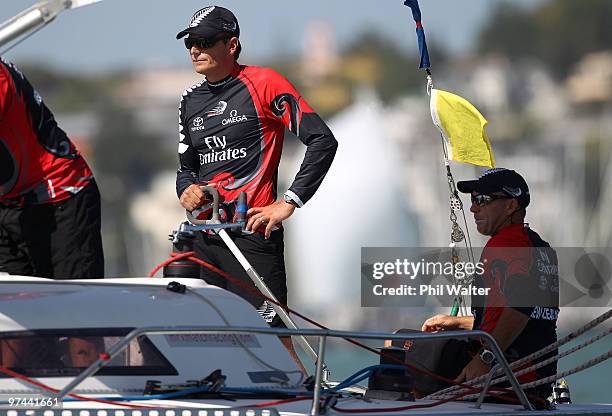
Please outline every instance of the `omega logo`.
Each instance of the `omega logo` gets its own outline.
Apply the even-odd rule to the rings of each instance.
[[[247,116],[245,115],[238,115],[238,111],[236,109],[232,109],[229,114],[229,118],[222,120],[222,125],[226,126],[224,125],[232,124],[240,122],[247,121]]]

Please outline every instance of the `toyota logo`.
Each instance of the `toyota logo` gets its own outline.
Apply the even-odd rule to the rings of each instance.
[[[202,125],[204,121],[202,117],[196,117],[193,121],[193,125],[194,127],[198,127],[202,126]]]

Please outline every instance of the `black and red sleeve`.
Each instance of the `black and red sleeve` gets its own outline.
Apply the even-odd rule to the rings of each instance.
[[[275,118],[280,119],[283,124],[307,146],[304,158],[299,170],[287,192],[300,207],[307,202],[315,193],[328,171],[334,158],[338,144],[332,132],[323,120],[319,117],[286,79],[274,71],[270,70],[268,87],[266,91],[266,96],[269,109]]]
[[[186,188],[198,181],[199,165],[199,158],[198,153],[193,147],[187,126],[186,120],[187,116],[186,111],[186,103],[188,96],[186,91],[182,96],[178,111],[179,119],[179,139],[178,148],[179,168],[177,172],[176,185],[177,196],[180,197]]]

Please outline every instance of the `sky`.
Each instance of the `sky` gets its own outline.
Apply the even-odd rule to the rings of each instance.
[[[175,39],[175,35],[187,25],[192,14],[209,3],[192,0],[104,0],[99,3],[64,12],[54,21],[4,55],[17,63],[37,61],[68,71],[102,72],[115,69],[157,67],[190,67],[183,44]],[[303,37],[309,23],[314,20],[327,20],[332,27],[339,49],[348,44],[358,33],[370,29],[376,30],[396,40],[408,51],[416,49],[413,19],[409,9],[403,5],[403,0],[295,0],[291,1],[271,0],[219,0],[216,4],[229,8],[236,14],[241,26],[241,41],[244,47],[243,60],[261,61],[280,53],[294,56],[303,53]],[[487,18],[494,6],[502,0],[420,0],[424,25],[428,39],[443,45],[453,52],[461,53],[469,50],[473,44],[478,29]],[[4,21],[33,4],[31,0],[5,0],[0,3],[0,21]],[[537,4],[543,0],[512,0],[527,6]]]

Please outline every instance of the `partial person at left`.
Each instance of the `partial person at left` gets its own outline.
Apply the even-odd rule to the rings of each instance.
[[[22,72],[13,64],[0,57],[0,271],[15,275],[26,275],[57,279],[104,278],[104,261],[101,234],[101,217],[100,194],[91,170],[85,160],[65,133],[58,125],[53,115],[40,96]]]

